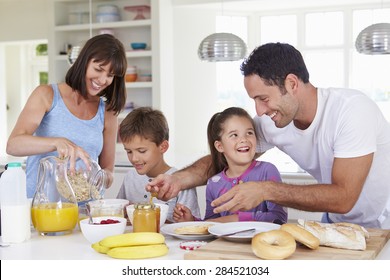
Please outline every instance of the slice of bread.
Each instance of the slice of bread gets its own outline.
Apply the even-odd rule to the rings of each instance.
[[[174,233],[178,234],[182,234],[185,235],[185,234],[190,235],[204,235],[209,234],[208,229],[213,224],[202,224],[200,225],[194,225],[179,227],[175,229],[174,228]]]

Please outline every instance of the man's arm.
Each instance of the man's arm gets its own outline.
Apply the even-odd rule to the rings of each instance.
[[[146,190],[150,192],[156,192],[158,199],[167,200],[177,196],[181,190],[189,189],[197,186],[206,184],[207,180],[209,176],[209,171],[211,163],[211,157],[212,156],[208,155],[201,158],[189,166],[172,174],[173,175],[162,174],[153,179],[146,187]]]
[[[294,185],[275,182],[249,182],[241,184],[221,196],[212,202],[212,206],[215,207],[214,212],[218,213],[226,211],[250,210],[265,200],[273,202],[280,205],[306,211],[322,212],[345,213],[349,212],[355,204],[359,197],[373,160],[373,153],[365,156],[345,159],[335,158],[333,166],[332,179],[332,184]]]

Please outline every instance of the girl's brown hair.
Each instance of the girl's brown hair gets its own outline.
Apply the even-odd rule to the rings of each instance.
[[[255,127],[254,122],[252,118],[247,111],[241,108],[237,107],[229,107],[223,111],[213,115],[208,124],[207,131],[208,142],[212,161],[208,171],[208,178],[220,172],[225,169],[228,165],[225,156],[216,149],[214,145],[215,141],[220,141],[223,131],[225,122],[233,116],[237,116],[247,118],[251,123],[253,127]]]

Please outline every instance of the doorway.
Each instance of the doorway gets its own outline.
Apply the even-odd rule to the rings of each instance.
[[[8,137],[12,130],[21,111],[29,96],[36,86],[42,83],[47,83],[48,69],[47,44],[47,40],[31,40],[29,41],[5,42],[0,44],[0,134],[0,157],[6,157],[5,147]]]

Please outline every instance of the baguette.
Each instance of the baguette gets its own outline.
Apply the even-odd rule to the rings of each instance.
[[[335,248],[355,250],[366,250],[366,238],[369,239],[369,234],[365,228],[355,224],[345,223],[335,223],[331,224],[312,221],[306,221],[302,219],[298,219],[298,224],[299,224],[314,235],[320,240],[320,246],[326,246]]]

